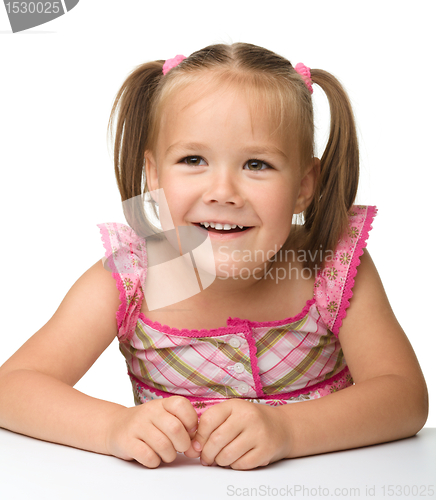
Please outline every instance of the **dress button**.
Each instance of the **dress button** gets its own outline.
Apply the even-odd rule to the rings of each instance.
[[[234,337],[230,339],[229,344],[234,348],[238,348],[241,344],[241,343],[239,339],[240,338]]]
[[[249,386],[247,384],[243,383],[241,383],[237,388],[240,393],[243,394],[247,393],[249,390]]]
[[[243,373],[245,370],[244,365],[241,363],[236,363],[234,366],[234,371],[237,373]]]

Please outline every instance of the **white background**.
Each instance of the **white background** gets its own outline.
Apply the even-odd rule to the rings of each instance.
[[[211,43],[250,42],[287,56],[294,65],[301,61],[310,67],[328,70],[340,79],[350,95],[357,121],[361,151],[361,181],[357,202],[379,207],[367,247],[379,271],[392,306],[417,355],[428,384],[431,410],[426,426],[436,427],[436,382],[434,354],[436,328],[433,320],[435,272],[433,252],[434,231],[433,206],[436,162],[433,155],[435,128],[434,2],[381,1],[363,2],[312,0],[308,2],[285,1],[155,2],[140,0],[82,0],[69,14],[28,31],[12,34],[5,10],[0,4],[0,137],[1,295],[0,364],[7,360],[23,343],[49,320],[72,285],[104,253],[97,224],[110,221],[125,223],[115,179],[106,129],[113,99],[128,73],[139,63],[191,53]],[[75,388],[92,396],[133,407],[134,402],[124,361],[115,340]],[[314,95],[320,155],[327,132],[328,117],[325,96],[316,88]]]

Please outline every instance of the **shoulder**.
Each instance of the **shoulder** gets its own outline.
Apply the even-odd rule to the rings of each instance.
[[[94,318],[100,325],[104,325],[104,327],[110,337],[114,338],[117,333],[116,313],[121,303],[119,291],[111,272],[105,269],[103,262],[104,258],[99,260],[88,269],[73,285],[56,312],[54,316],[59,315],[76,313],[81,314],[83,318]]]
[[[104,267],[101,258],[85,271],[71,287],[48,324],[51,324],[50,331],[58,331],[59,342],[72,343],[73,339],[75,344],[87,345],[87,349],[96,349],[100,353],[116,338],[118,330],[116,315],[121,303],[120,296],[116,283],[111,274]],[[94,353],[90,352],[90,357]]]

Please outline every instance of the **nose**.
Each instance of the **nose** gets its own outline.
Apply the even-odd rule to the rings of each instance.
[[[210,176],[208,186],[203,195],[203,202],[207,204],[216,204],[226,206],[232,206],[236,208],[242,207],[244,204],[244,200],[235,173],[223,168],[216,172]]]

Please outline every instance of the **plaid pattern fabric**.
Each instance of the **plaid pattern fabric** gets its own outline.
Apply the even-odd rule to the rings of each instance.
[[[135,404],[141,404],[152,399],[180,395],[187,397],[195,407],[199,415],[211,405],[236,397],[257,403],[275,405],[318,398],[354,384],[338,339],[337,322],[345,317],[357,267],[376,211],[375,207],[354,206],[350,214],[350,227],[347,233],[352,229],[352,238],[344,236],[340,241],[341,252],[337,252],[334,260],[328,263],[316,279],[313,297],[298,316],[280,321],[258,322],[229,317],[226,327],[209,330],[179,330],[151,321],[140,312],[142,297],[141,280],[146,272],[144,254],[144,240],[133,234],[131,229],[119,224],[109,223],[99,225],[106,250],[106,257],[119,250],[121,244],[130,249],[134,265],[129,273],[114,272],[122,302],[117,315],[119,330],[120,350],[125,358],[134,393]],[[332,297],[339,306],[333,311],[331,307]],[[141,254],[134,256],[135,248],[139,248]],[[343,252],[350,257],[344,263]]]
[[[340,372],[346,365],[338,339],[330,332],[325,330],[315,303],[312,303],[307,313],[302,320],[274,327],[251,327],[249,322],[241,320],[230,327],[231,333],[220,332],[218,336],[190,337],[179,334],[165,333],[149,325],[147,319],[141,315],[131,341],[120,344],[120,349],[125,358],[130,372],[147,386],[162,392],[187,396],[223,399],[233,397],[254,398],[291,392],[323,381]],[[233,348],[235,341],[241,345]]]

